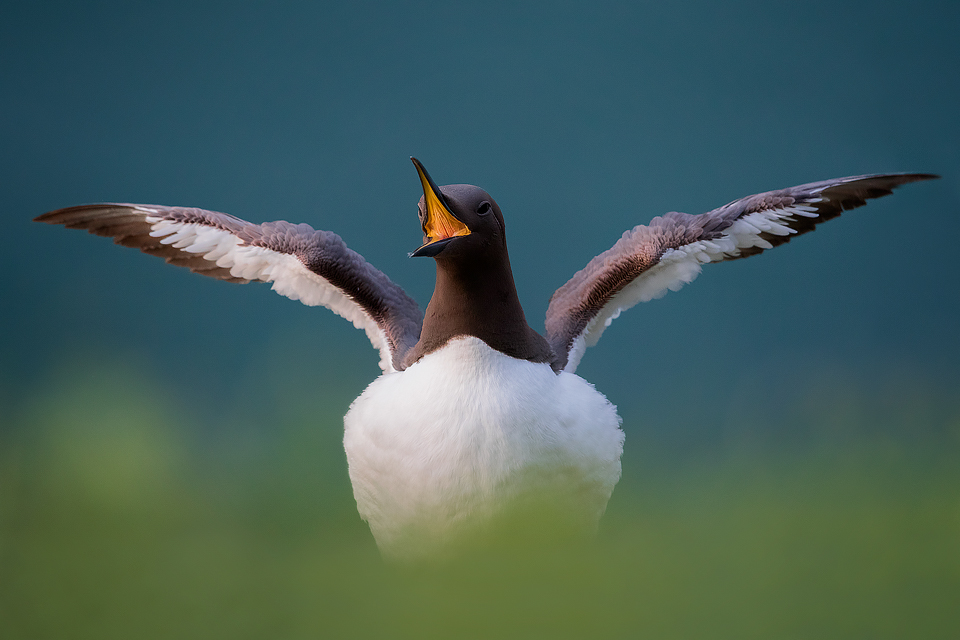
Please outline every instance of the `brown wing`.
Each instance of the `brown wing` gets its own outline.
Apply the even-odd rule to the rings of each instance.
[[[889,195],[894,188],[906,183],[939,177],[931,174],[879,174],[834,179],[753,195],[700,215],[672,212],[626,232],[612,248],[594,258],[552,296],[546,316],[546,335],[560,362],[555,368],[574,371],[586,347],[595,344],[606,327],[623,311],[641,302],[659,297],[692,281],[700,272],[702,264],[747,257],[785,243],[848,210],[865,204],[867,199]]]
[[[191,208],[128,204],[94,204],[67,208],[40,215],[36,221],[83,229],[95,234],[114,238],[115,243],[136,248],[203,275],[234,282],[262,281],[271,283],[277,292],[311,306],[325,306],[365,331],[373,344],[381,353],[381,367],[386,371],[398,370],[405,354],[418,340],[422,316],[417,304],[386,276],[345,245],[336,234],[282,221],[253,224],[227,214]]]

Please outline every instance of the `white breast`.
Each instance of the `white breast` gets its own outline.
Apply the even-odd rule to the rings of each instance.
[[[623,437],[615,407],[582,378],[570,373],[555,374],[548,365],[514,359],[497,352],[475,337],[456,339],[404,371],[382,375],[355,400],[345,418],[345,448],[359,513],[369,524],[383,555],[403,559],[435,556],[468,540],[485,535],[508,515],[546,509],[580,530],[594,530],[619,477]]]

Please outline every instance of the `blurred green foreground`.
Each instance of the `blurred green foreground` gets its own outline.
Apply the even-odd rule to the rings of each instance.
[[[850,436],[794,449],[732,447],[721,456],[660,451],[629,432],[624,474],[594,544],[585,549],[554,544],[494,552],[445,567],[406,569],[383,566],[367,528],[356,514],[340,443],[342,409],[307,400],[280,416],[269,437],[244,425],[244,412],[234,412],[235,424],[210,432],[183,418],[161,389],[122,367],[63,377],[35,398],[18,399],[13,426],[0,430],[0,638],[532,638],[583,637],[702,638],[960,638],[960,412],[954,410],[945,436],[912,444],[863,434],[862,425],[849,424]]]

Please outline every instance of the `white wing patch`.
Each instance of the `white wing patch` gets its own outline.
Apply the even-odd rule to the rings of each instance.
[[[148,214],[145,219],[151,226],[150,236],[160,238],[160,243],[170,245],[189,253],[199,254],[222,268],[229,269],[232,276],[246,280],[272,283],[271,288],[278,293],[309,306],[323,306],[349,321],[356,327],[363,330],[380,355],[380,367],[386,374],[395,371],[386,334],[362,309],[352,298],[309,269],[294,255],[281,253],[267,248],[247,245],[229,231],[202,224],[173,221],[160,217],[158,211],[143,207],[136,208]]]
[[[656,264],[619,291],[588,323],[583,331],[574,339],[564,371],[571,373],[575,371],[586,349],[596,344],[607,327],[625,311],[640,303],[663,297],[669,291],[677,291],[700,275],[703,264],[720,261],[738,256],[742,250],[754,247],[769,249],[773,246],[761,237],[761,233],[783,236],[797,234],[795,230],[781,223],[791,221],[795,216],[815,218],[819,216],[815,207],[810,205],[822,199],[807,199],[807,204],[797,205],[751,213],[737,220],[717,238],[697,241],[675,249],[667,249]]]

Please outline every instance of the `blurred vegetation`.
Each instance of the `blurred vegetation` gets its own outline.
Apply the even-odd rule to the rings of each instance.
[[[597,540],[586,548],[556,543],[499,549],[444,566],[409,569],[385,566],[354,506],[341,445],[341,416],[347,402],[279,384],[261,397],[219,411],[223,424],[212,429],[170,399],[173,394],[128,365],[66,366],[35,394],[20,399],[2,395],[9,424],[0,431],[0,635],[4,638],[488,638],[492,637],[809,638],[957,638],[960,632],[960,407],[955,403],[920,417],[941,422],[929,428],[902,423],[902,432],[929,434],[923,438],[899,438],[866,427],[860,406],[875,406],[875,400],[847,397],[838,389],[817,407],[823,427],[801,445],[778,447],[745,436],[714,454],[674,452],[639,433],[629,433],[624,478],[614,495]],[[272,414],[279,416],[268,432],[251,425]]]

